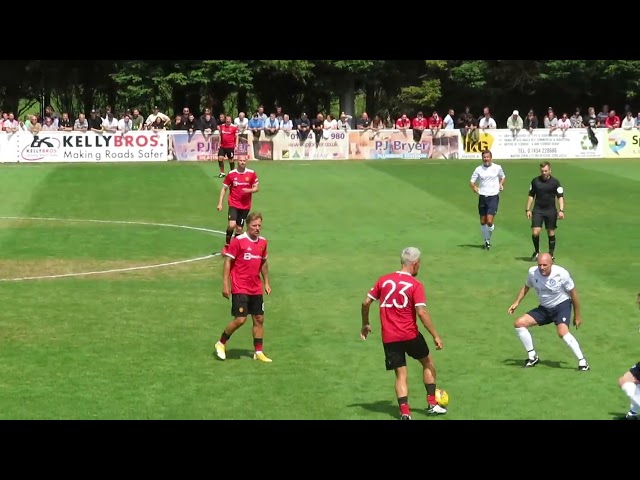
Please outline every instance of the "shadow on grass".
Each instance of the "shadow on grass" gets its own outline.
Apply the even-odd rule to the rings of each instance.
[[[626,412],[622,413],[620,412],[608,412],[608,414],[612,416],[612,420],[625,420],[629,421],[636,420],[637,422],[638,418],[637,417],[634,419],[627,419],[626,416]]]
[[[531,260],[531,256],[521,256],[517,257],[514,257],[516,261],[517,260],[518,260],[532,263],[532,265],[534,261]]]
[[[226,352],[226,360],[238,360],[242,358],[253,358],[254,351],[246,349],[228,349]],[[216,360],[221,361],[217,356],[214,350],[212,354]]]
[[[565,369],[575,370],[574,367],[567,366],[563,366],[564,362],[545,360],[540,360],[536,366],[531,368],[535,368],[538,366],[545,366],[550,368]],[[525,368],[523,367],[525,360],[523,359],[506,359],[502,361],[504,364],[521,368]]]
[[[459,247],[466,248],[473,248],[480,249],[484,249],[484,245],[478,244],[461,244],[457,246]]]
[[[351,408],[355,407],[364,409],[370,411],[370,412],[386,414],[396,419],[400,418],[399,417],[399,408],[397,404],[392,402],[386,401],[378,401],[371,403],[358,403],[349,405],[347,406]]]

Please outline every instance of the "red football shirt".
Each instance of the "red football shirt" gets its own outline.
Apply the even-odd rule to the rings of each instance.
[[[437,119],[432,116],[430,116],[428,122],[429,129],[440,128],[442,127],[443,122],[442,118],[438,116],[438,118]]]
[[[264,262],[267,258],[267,240],[261,236],[256,240],[252,240],[246,232],[233,238],[227,250],[226,255],[234,260],[231,269],[231,294],[259,295],[263,295],[263,287],[260,275],[261,268]]]
[[[236,138],[238,131],[238,127],[234,125],[229,125],[223,124],[218,128],[220,136],[220,144],[221,148],[235,148],[236,142]]]
[[[413,129],[417,129],[421,128],[426,129],[428,125],[427,120],[425,117],[419,118],[417,117],[413,119],[412,123],[412,127]]]
[[[258,185],[259,181],[257,175],[253,170],[245,168],[244,172],[240,172],[236,169],[230,171],[224,179],[223,184],[225,187],[230,189],[228,200],[228,206],[242,210],[250,210],[252,203],[252,193],[247,193],[243,192],[243,188],[251,188]]]
[[[374,300],[380,300],[380,314],[382,341],[384,343],[412,340],[419,334],[417,322],[416,306],[426,306],[426,298],[424,288],[421,282],[408,273],[398,271],[380,277],[367,295]]]
[[[396,122],[396,127],[399,128],[410,128],[411,126],[411,122],[407,117],[406,121],[401,118],[399,118]]]

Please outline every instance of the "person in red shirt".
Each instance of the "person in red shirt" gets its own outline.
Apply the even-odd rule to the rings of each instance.
[[[234,168],[234,153],[238,146],[239,136],[238,128],[236,125],[232,125],[232,120],[230,116],[225,116],[225,122],[218,127],[220,138],[220,145],[218,153],[218,162],[220,171],[219,178],[225,177],[224,166],[224,161],[226,157],[229,162],[231,172]]]
[[[253,211],[247,218],[247,232],[235,237],[231,243],[225,257],[222,280],[222,295],[227,299],[231,298],[231,314],[234,318],[224,329],[219,340],[215,345],[216,353],[221,360],[226,360],[226,345],[233,333],[245,323],[248,315],[252,315],[253,325],[254,360],[270,363],[272,360],[263,353],[264,323],[264,308],[263,287],[268,296],[271,292],[267,260],[268,254],[268,241],[260,235],[262,227],[262,214]]]
[[[428,127],[431,131],[433,137],[434,135],[434,138],[441,129],[442,128],[443,122],[442,118],[438,115],[437,111],[434,111],[431,117],[429,118],[428,123]]]
[[[609,113],[608,117],[606,118],[605,123],[606,128],[611,129],[620,128],[620,119],[618,115],[617,117],[615,110],[610,110]]]
[[[416,115],[412,122],[412,126],[414,142],[418,143],[421,142],[422,136],[425,130],[428,126],[427,119],[424,119],[423,112],[419,111]]]
[[[423,380],[427,392],[428,414],[444,414],[448,411],[436,402],[436,371],[429,348],[424,337],[418,328],[416,316],[419,316],[422,323],[432,336],[437,350],[441,349],[443,345],[426,308],[426,298],[423,285],[416,277],[420,267],[421,251],[413,246],[403,249],[401,256],[401,270],[381,276],[365,297],[361,309],[362,322],[361,337],[365,341],[371,331],[369,319],[370,305],[375,301],[380,301],[380,311],[381,333],[387,371],[394,370],[396,378],[395,389],[402,420],[411,420],[411,413],[408,401],[407,368],[406,355],[419,361],[423,368]]]
[[[222,253],[224,255],[228,247],[233,236],[242,234],[243,228],[252,206],[252,194],[259,192],[259,180],[255,171],[246,167],[247,159],[239,159],[237,169],[232,169],[224,179],[217,206],[217,210],[221,212],[224,197],[227,191],[229,191],[228,204],[228,225],[226,231],[226,238]]]
[[[411,122],[405,113],[396,121],[395,127],[399,129],[404,130],[411,128]]]

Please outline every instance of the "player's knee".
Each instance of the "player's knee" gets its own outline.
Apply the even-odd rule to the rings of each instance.
[[[235,321],[238,326],[239,327],[245,324],[247,317],[237,317],[236,316]]]
[[[566,336],[569,333],[569,329],[567,325],[565,324],[559,324],[557,328],[557,333],[560,338],[562,338]]]
[[[528,324],[525,317],[520,317],[516,319],[514,323],[514,328],[528,328]]]
[[[555,230],[547,230],[548,237],[549,236],[555,236]]]
[[[622,386],[626,383],[626,375],[624,375],[618,379],[618,384],[622,389]]]
[[[254,325],[262,326],[264,323],[264,315],[254,315],[252,317]]]
[[[232,230],[236,228],[237,225],[235,221],[229,221],[228,228]]]

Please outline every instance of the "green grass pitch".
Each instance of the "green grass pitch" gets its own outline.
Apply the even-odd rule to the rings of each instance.
[[[627,399],[617,386],[617,378],[638,360],[640,314],[634,300],[639,288],[637,210],[640,203],[640,162],[627,160],[552,161],[553,174],[562,181],[566,194],[566,216],[557,230],[556,262],[572,272],[583,304],[583,328],[574,331],[593,370],[578,373],[576,359],[551,326],[531,329],[542,362],[534,369],[521,369],[525,355],[507,310],[525,279],[532,250],[529,225],[524,213],[529,182],[538,172],[538,161],[501,161],[508,177],[501,200],[491,252],[483,251],[475,198],[467,183],[478,161],[269,162],[253,163],[262,187],[253,205],[264,214],[264,234],[269,241],[273,294],[266,298],[265,351],[274,361],[270,365],[253,361],[250,324],[245,325],[229,340],[227,362],[215,359],[213,346],[230,317],[230,303],[221,296],[220,257],[169,266],[92,275],[17,281],[5,279],[126,269],[198,258],[221,248],[224,237],[206,231],[130,223],[74,222],[33,218],[148,222],[225,230],[226,214],[215,210],[220,184],[216,163],[16,165],[0,165],[0,216],[22,219],[0,218],[0,268],[2,304],[0,319],[0,419],[397,419],[393,373],[385,372],[376,305],[372,309],[373,333],[366,343],[359,338],[361,301],[378,276],[397,268],[402,248],[415,245],[424,252],[420,277],[425,284],[431,314],[444,342],[444,350],[434,352],[439,384],[451,394],[449,414],[432,422],[460,419],[608,419],[627,411]],[[428,419],[419,364],[409,362],[410,398],[414,419]],[[535,292],[530,292],[517,313],[536,305]]]

